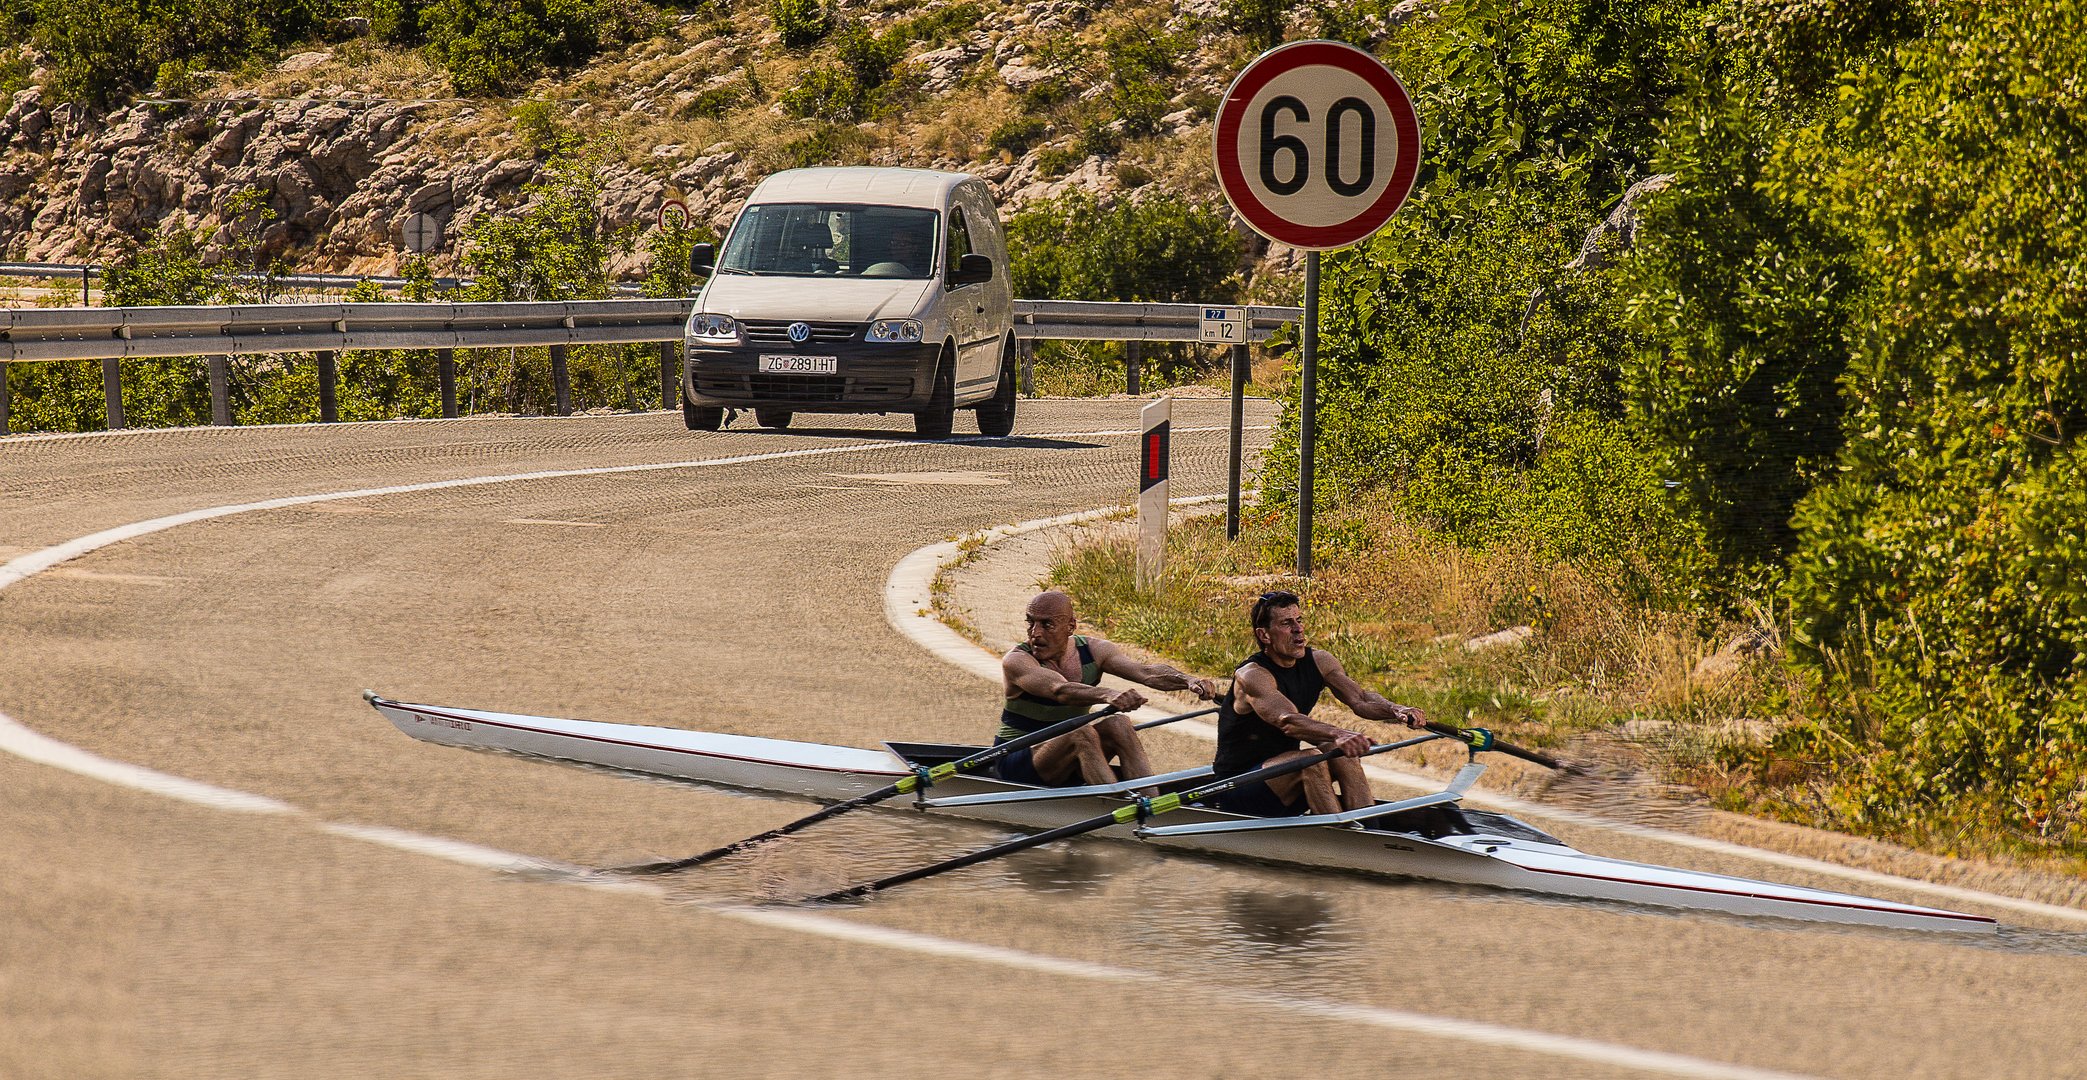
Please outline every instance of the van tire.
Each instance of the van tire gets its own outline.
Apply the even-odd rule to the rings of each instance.
[[[723,424],[724,412],[722,408],[699,407],[690,402],[684,392],[682,396],[682,408],[686,427],[693,431],[719,431]]]
[[[954,416],[954,360],[953,351],[946,346],[937,364],[933,387],[928,406],[915,412],[915,430],[920,437],[928,439],[945,439],[951,434]]]
[[[755,413],[757,421],[763,427],[779,430],[786,429],[793,420],[793,410],[769,408],[756,408]]]
[[[1014,426],[1017,401],[1017,393],[1014,349],[1011,342],[1004,347],[999,380],[994,395],[975,408],[978,427],[981,434],[990,437],[1005,437],[1011,434]]]

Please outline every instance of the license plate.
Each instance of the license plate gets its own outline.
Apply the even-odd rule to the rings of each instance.
[[[833,356],[784,355],[771,354],[758,356],[758,370],[763,373],[826,375],[837,374],[838,358]]]

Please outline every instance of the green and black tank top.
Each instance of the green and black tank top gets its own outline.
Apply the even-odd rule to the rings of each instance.
[[[1234,697],[1239,692],[1236,685],[1220,702],[1217,746],[1213,769],[1216,777],[1225,778],[1258,769],[1269,758],[1301,748],[1300,740],[1283,732],[1256,714],[1235,712]],[[1293,666],[1287,668],[1277,665],[1263,652],[1257,652],[1238,666],[1257,665],[1272,676],[1278,688],[1298,711],[1309,713],[1315,706],[1325,683],[1312,651],[1307,649],[1304,656]]]
[[[1062,704],[1023,690],[1019,695],[1005,699],[1000,728],[995,741],[1003,742],[1087,712],[1092,706],[1084,704]],[[1086,638],[1077,634],[1072,640],[1076,644],[1081,665],[1078,682],[1088,685],[1098,685],[1101,671]],[[1021,651],[1035,655],[1028,643],[1016,646]]]

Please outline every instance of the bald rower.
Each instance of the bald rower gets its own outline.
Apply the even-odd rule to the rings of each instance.
[[[1135,689],[1112,690],[1098,685],[1104,672],[1159,690],[1188,690],[1207,701],[1218,695],[1215,681],[1191,676],[1167,665],[1138,663],[1106,639],[1078,634],[1072,599],[1055,589],[1038,595],[1026,606],[1027,639],[1003,657],[1004,703],[996,745],[1080,714],[1099,704],[1115,706],[1119,712],[1085,727],[1008,755],[997,764],[996,773],[1001,779],[1041,786],[1058,787],[1109,783],[1151,775],[1155,772],[1133,724],[1125,714],[1145,705],[1146,698]]]

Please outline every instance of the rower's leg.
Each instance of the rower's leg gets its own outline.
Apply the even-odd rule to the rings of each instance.
[[[1091,726],[1050,739],[1036,748],[1033,757],[1038,774],[1051,784],[1062,786],[1081,783],[1100,784],[1113,782],[1116,776],[1109,764],[1100,738]]]
[[[1115,782],[1118,778],[1113,767],[1109,763],[1109,755],[1098,732],[1091,726],[1068,734],[1065,738],[1076,739],[1078,747],[1078,759],[1084,783],[1089,784],[1106,784]]]
[[[1116,713],[1095,724],[1105,756],[1114,755],[1121,763],[1117,770],[1119,779],[1127,780],[1152,775],[1155,771],[1134,725],[1127,716]]]
[[[1314,814],[1326,814],[1338,812],[1343,808],[1333,786],[1333,779],[1325,763],[1309,766],[1299,773],[1309,809]]]
[[[1348,810],[1358,809],[1374,805],[1374,797],[1359,758],[1341,757],[1330,762],[1332,780],[1339,785],[1339,809]]]
[[[1083,733],[1078,731],[1047,740],[1032,750],[1032,762],[1037,773],[1047,783],[1057,787],[1081,783],[1081,755],[1078,736]]]

